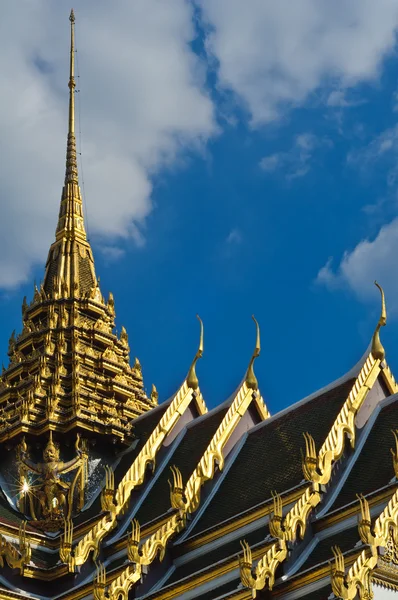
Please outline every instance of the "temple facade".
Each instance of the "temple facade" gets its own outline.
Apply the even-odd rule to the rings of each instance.
[[[379,331],[386,323],[386,306],[381,286],[381,315],[364,356],[339,379],[277,414],[271,415],[262,398],[253,364],[260,353],[260,330],[255,320],[255,348],[232,396],[208,412],[195,368],[203,353],[203,326],[201,320],[198,347],[185,379],[170,399],[159,402],[155,386],[147,396],[139,360],[131,361],[127,330],[115,334],[115,304],[112,294],[105,301],[96,274],[92,249],[86,235],[78,175],[75,134],[74,15],[72,10],[69,88],[69,111],[65,178],[54,242],[50,247],[42,284],[35,288],[32,300],[23,299],[21,330],[11,334],[8,350],[9,362],[0,376],[0,599],[114,600],[225,599],[275,598],[279,600],[386,599],[398,591],[398,387],[388,366]]]

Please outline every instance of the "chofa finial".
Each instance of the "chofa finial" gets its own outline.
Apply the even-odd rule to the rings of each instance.
[[[259,325],[253,314],[252,314],[252,318],[256,326],[256,343],[248,368],[246,374],[246,379],[245,377],[246,384],[250,389],[257,390],[258,388],[258,382],[256,377],[254,373],[254,367],[253,369],[255,359],[260,355],[261,348],[260,341],[260,330]]]
[[[385,351],[383,345],[381,344],[379,332],[381,327],[386,325],[387,319],[386,306],[385,301],[385,297],[384,292],[381,286],[375,280],[375,284],[380,291],[381,295],[381,314],[373,336],[372,341],[371,351],[374,358],[383,361],[385,357]]]
[[[204,338],[204,334],[203,323],[198,314],[196,316],[200,323],[200,340],[198,349],[190,368],[187,377],[187,383],[189,387],[195,390],[199,387],[199,382],[196,373],[196,364],[198,359],[202,357],[203,353],[204,345],[203,346]]]

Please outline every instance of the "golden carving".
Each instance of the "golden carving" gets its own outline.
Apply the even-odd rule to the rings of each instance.
[[[158,403],[158,399],[159,395],[156,387],[155,384],[152,384],[151,396],[150,397],[153,404],[157,405]]]
[[[105,470],[105,487],[101,494],[101,507],[102,511],[107,512],[114,512],[116,509],[114,502],[115,496],[115,491],[114,474],[112,468],[106,465]]]
[[[372,527],[368,501],[364,496],[358,495],[361,513],[358,526],[360,537],[363,543],[367,545],[369,549],[364,550],[354,562],[346,575],[345,571],[344,558],[341,553],[340,549],[336,547],[332,549],[335,559],[335,563],[331,575],[333,593],[344,600],[353,600],[359,592],[359,599],[367,599],[373,597],[371,582],[373,571],[378,563],[378,548],[385,548],[398,547],[398,488]]]
[[[284,561],[287,555],[280,543],[285,540],[294,541],[298,534],[303,538],[308,517],[313,509],[321,500],[319,488],[329,482],[331,477],[334,463],[341,458],[344,450],[345,439],[348,437],[352,446],[355,446],[355,418],[369,390],[373,385],[381,370],[380,361],[370,352],[358,376],[324,443],[317,454],[314,441],[310,434],[304,434],[306,445],[306,455],[303,461],[303,470],[305,478],[311,483],[283,520],[279,498],[274,499],[274,518],[271,526],[279,539],[259,561],[255,570],[249,579],[247,570],[241,573],[242,584],[252,588],[253,593],[267,585],[270,589],[273,584],[276,569],[280,561]],[[250,580],[252,585],[246,585]]]
[[[186,499],[184,499],[184,494],[182,475],[180,471],[176,466],[172,465],[171,469],[173,477],[173,483],[170,482],[170,480],[168,481],[170,488],[170,500],[172,508],[178,510],[184,510],[186,506]]]
[[[34,464],[27,456],[27,446],[24,439],[21,444],[20,449],[19,464],[21,476],[21,485],[24,511],[29,507],[29,511],[35,522],[36,526],[47,528],[58,529],[66,516],[71,517],[75,490],[78,480],[80,484],[80,491],[77,506],[82,509],[84,494],[84,488],[86,481],[86,468],[87,458],[85,442],[79,445],[80,440],[78,435],[76,443],[77,457],[65,463],[59,461],[59,451],[52,438],[52,431],[46,447],[43,452],[43,463]],[[61,475],[74,470],[78,470],[71,484],[61,479]],[[28,484],[27,473],[32,473],[38,476],[38,480],[33,484]]]
[[[391,453],[393,458],[393,465],[395,476],[398,480],[398,430],[392,431],[395,441],[395,449],[391,449]]]
[[[370,600],[373,596],[371,581],[372,571],[377,563],[377,556],[372,547],[372,552],[370,557],[365,549],[356,560],[350,570],[347,576],[345,574],[345,561],[340,549],[337,546],[332,548],[335,561],[331,569],[332,590],[335,596],[344,600],[353,600],[359,592],[359,598],[365,600]]]
[[[196,373],[196,365],[198,360],[203,356],[204,344],[204,338],[203,323],[198,314],[196,316],[199,321],[200,325],[200,337],[199,346],[196,354],[190,367],[186,380],[189,387],[195,390],[199,388],[199,382]]]
[[[26,533],[26,521],[23,521],[20,526],[19,531],[19,544],[18,548],[6,540],[4,536],[0,535],[0,566],[4,567],[4,558],[11,569],[19,569],[20,573],[23,574],[25,566],[30,562],[31,556],[31,549],[30,540]]]
[[[150,565],[157,556],[161,561],[164,557],[168,541],[177,533],[183,530],[186,526],[188,515],[196,511],[199,507],[202,485],[214,476],[216,465],[221,471],[224,466],[224,460],[223,451],[232,433],[252,402],[262,403],[264,413],[268,416],[262,400],[257,392],[249,388],[245,380],[241,385],[232,403],[183,490],[182,474],[176,466],[171,467],[174,482],[169,482],[171,505],[176,512],[157,530],[145,540],[143,544],[139,547],[140,535],[140,528],[137,521],[132,522],[132,531],[128,543],[128,555],[131,562],[142,565]],[[128,566],[109,588],[109,598],[127,598],[128,591],[141,576],[141,571],[133,570]],[[118,591],[122,588],[124,596]]]
[[[246,377],[246,383],[249,389],[258,390],[258,382],[256,377],[254,373],[254,362],[256,358],[260,355],[261,348],[260,339],[260,329],[257,321],[252,314],[252,318],[255,323],[256,327],[257,336],[256,337],[256,344],[247,370]]]
[[[128,505],[131,493],[134,489],[143,483],[148,465],[155,466],[155,458],[165,438],[173,428],[194,398],[201,397],[199,390],[194,393],[185,380],[176,395],[145,444],[119,484],[114,495],[114,508],[99,521],[94,526],[78,543],[67,562],[69,568],[72,572],[75,567],[84,564],[92,551],[96,561],[102,541],[105,537],[116,525],[118,516],[124,513]]]
[[[241,581],[245,587],[251,588],[253,598],[255,598],[257,591],[263,589],[267,583],[270,590],[274,587],[275,573],[277,566],[287,557],[287,546],[285,540],[278,540],[278,542],[272,545],[253,571],[253,564],[252,555],[250,547],[246,541],[241,542],[243,552],[243,556],[239,561]]]
[[[387,319],[385,300],[384,292],[381,286],[375,281],[375,285],[380,289],[382,305],[381,310],[381,315],[375,330],[372,340],[371,352],[375,359],[380,359],[378,360],[383,361],[385,357],[385,352],[384,348],[381,343],[380,338],[379,332],[381,327],[386,325]]]
[[[385,547],[385,554],[380,557],[382,561],[388,565],[394,565],[395,569],[398,567],[398,546],[394,540],[391,532],[389,533],[387,544]]]

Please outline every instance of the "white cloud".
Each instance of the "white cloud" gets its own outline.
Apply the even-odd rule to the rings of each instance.
[[[242,235],[239,229],[235,228],[231,230],[226,239],[226,243],[229,245],[236,245],[241,243],[242,241]]]
[[[290,150],[286,152],[281,152],[272,154],[261,159],[259,164],[261,169],[268,173],[272,173],[278,170],[283,170],[284,174],[289,180],[305,176],[309,171],[311,167],[311,160],[313,157],[314,151],[322,146],[330,146],[331,142],[326,138],[321,139],[312,134],[307,132],[297,136]]]
[[[384,55],[393,49],[398,21],[398,5],[396,0],[336,0],[332,2],[327,0],[258,0],[196,0],[208,25],[207,50],[218,66],[218,81],[221,88],[235,93],[250,112],[253,126],[271,121],[279,117],[287,107],[301,104],[309,95],[326,82],[338,83],[341,90],[353,86],[360,81],[372,79],[378,76],[381,62]]]
[[[273,172],[280,166],[281,162],[282,159],[283,161],[283,154],[285,153],[274,153],[276,154],[269,155],[262,158],[260,162],[260,166],[262,170],[269,173]]]
[[[398,178],[398,124],[394,127],[387,129],[377,136],[367,145],[357,150],[351,152],[346,159],[349,165],[358,167],[366,177],[373,169],[377,165],[386,171],[386,181],[389,186],[395,186]]]
[[[187,147],[199,150],[216,131],[212,104],[206,92],[204,67],[189,45],[195,35],[192,22],[192,6],[184,0],[168,3],[157,0],[121,0],[111,6],[104,0],[88,0],[76,10],[77,56],[81,77],[78,84],[82,91],[76,95],[81,104],[85,190],[88,208],[90,233],[102,236],[111,248],[119,237],[141,239],[137,226],[151,211],[151,177],[160,168],[173,164]],[[0,62],[2,77],[2,93],[0,99],[0,197],[2,212],[0,224],[0,286],[13,286],[24,280],[34,264],[43,263],[54,234],[63,177],[66,143],[68,87],[69,3],[20,0],[3,10]]]
[[[345,286],[351,288],[361,300],[369,298],[374,294],[373,281],[377,280],[384,288],[389,301],[389,309],[393,314],[398,315],[398,265],[397,261],[398,251],[398,217],[381,228],[376,238],[372,240],[364,239],[350,252],[346,252],[336,270],[332,269],[332,259],[328,260],[325,266],[320,269],[317,278],[318,283],[332,289]]]
[[[329,95],[326,102],[328,106],[336,108],[348,108],[358,106],[365,103],[365,99],[348,99],[347,94],[347,90],[339,90],[333,90]]]

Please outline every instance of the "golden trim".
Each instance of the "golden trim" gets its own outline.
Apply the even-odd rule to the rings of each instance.
[[[381,305],[382,303],[381,311],[381,315],[377,325],[373,336],[372,341],[371,351],[374,358],[383,361],[385,357],[385,351],[383,345],[381,344],[379,332],[381,327],[386,325],[387,319],[386,306],[385,301],[385,297],[384,292],[381,286],[375,280],[375,284],[380,291],[381,295]]]
[[[368,549],[363,550],[346,575],[344,558],[338,546],[332,549],[335,557],[335,564],[332,570],[331,578],[333,593],[344,600],[353,600],[358,593],[360,598],[365,600],[372,597],[371,581],[373,572],[378,562],[378,549],[388,547],[390,534],[395,545],[397,545],[398,537],[398,488],[375,522],[373,528],[371,523],[369,505],[364,497],[360,496],[361,517],[359,521],[359,532],[362,542],[368,545]]]
[[[120,482],[114,495],[114,503],[112,498],[113,494],[111,490],[106,491],[107,502],[110,510],[78,543],[73,552],[62,540],[60,550],[64,560],[68,556],[68,565],[71,572],[86,562],[91,552],[94,552],[94,561],[98,557],[100,546],[106,535],[116,526],[118,516],[124,513],[129,503],[131,492],[143,483],[147,467],[150,463],[154,468],[156,456],[165,438],[171,431],[194,398],[201,395],[199,389],[195,392],[189,387],[185,380],[171,403],[127,472]]]
[[[353,448],[355,444],[355,418],[368,392],[376,380],[380,372],[380,360],[374,358],[371,352],[365,361],[357,378],[325,441],[317,455],[315,449],[315,444],[311,435],[305,433],[306,447],[306,456],[303,462],[303,471],[306,479],[312,482],[312,487],[307,488],[301,497],[287,514],[282,524],[276,522],[281,516],[281,507],[277,507],[277,518],[273,524],[281,536],[267,552],[257,565],[253,573],[253,565],[251,561],[250,548],[246,545],[246,559],[241,562],[241,577],[242,583],[250,588],[254,598],[257,591],[262,589],[267,585],[270,590],[273,586],[276,569],[280,563],[284,561],[287,555],[286,540],[295,541],[298,533],[302,538],[305,532],[307,520],[310,513],[321,501],[319,486],[327,484],[331,477],[333,464],[342,457],[346,435],[348,437]]]
[[[31,556],[31,547],[30,540],[26,533],[26,521],[22,521],[19,531],[19,545],[18,549],[3,536],[0,536],[0,566],[4,567],[4,558],[11,569],[19,569],[20,574],[24,575],[25,566],[30,562]]]
[[[205,482],[214,476],[216,464],[221,471],[224,465],[223,450],[235,428],[258,393],[250,389],[244,381],[240,387],[232,403],[194,471],[188,481],[182,493],[176,489],[182,487],[182,480],[175,470],[174,483],[171,487],[172,501],[180,507],[160,528],[140,545],[141,534],[139,524],[136,520],[132,524],[132,531],[128,541],[128,556],[131,564],[110,585],[107,593],[101,591],[104,595],[97,599],[102,600],[106,598],[114,600],[127,600],[129,591],[134,584],[141,578],[142,570],[137,567],[141,565],[148,566],[159,555],[159,561],[163,559],[168,541],[176,534],[185,528],[187,521],[187,516],[197,510],[200,502],[201,488]]]

